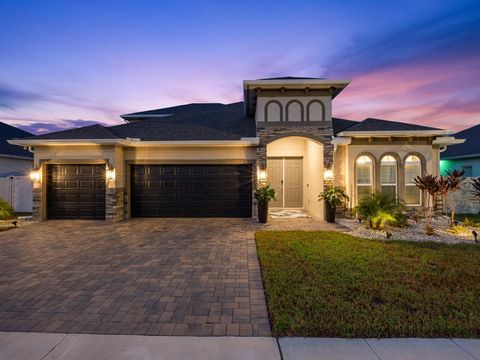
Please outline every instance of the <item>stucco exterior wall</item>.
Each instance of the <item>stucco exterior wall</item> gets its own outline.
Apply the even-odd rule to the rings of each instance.
[[[46,167],[48,163],[107,163],[115,169],[115,180],[106,182],[106,219],[110,221],[116,221],[129,217],[129,194],[130,178],[129,165],[136,163],[160,164],[165,163],[196,163],[203,164],[242,163],[255,162],[256,156],[256,147],[223,146],[179,147],[132,147],[89,145],[80,146],[35,146],[34,158],[35,164],[41,167],[43,180],[34,190],[34,218],[46,220]]]
[[[331,96],[258,96],[255,117],[257,122],[262,122],[266,121],[265,112],[265,108],[266,104],[272,101],[276,101],[281,105],[282,117],[283,121],[287,121],[287,104],[292,103],[292,101],[297,101],[302,104],[304,117],[304,121],[307,121],[307,108],[309,103],[315,100],[321,101],[325,107],[325,117],[323,121],[332,121],[332,103]],[[322,117],[322,113],[318,111],[318,107],[313,107],[310,117],[311,121],[319,121]],[[273,112],[267,122],[271,122],[278,121],[278,119]],[[302,120],[297,117],[294,117],[290,116],[288,120],[290,122],[297,122]],[[292,114],[297,114],[296,110],[292,108]],[[272,109],[276,109],[276,107],[272,107]]]
[[[439,150],[431,145],[409,144],[407,141],[403,144],[391,144],[385,143],[366,145],[346,145],[347,150],[345,175],[340,175],[336,182],[344,185],[351,199],[351,206],[355,206],[356,202],[355,179],[355,159],[362,154],[368,154],[373,157],[375,163],[374,172],[374,191],[378,191],[380,187],[379,166],[381,157],[386,154],[396,155],[398,163],[397,166],[397,174],[398,198],[404,199],[405,190],[404,183],[404,171],[403,166],[406,157],[411,154],[418,154],[423,161],[422,167],[425,174],[439,175]],[[338,160],[343,159],[340,154]]]
[[[312,215],[323,221],[324,214],[323,207],[323,202],[318,201],[318,196],[323,190],[323,172],[324,166],[323,151],[324,153],[323,145],[315,141],[305,138],[293,136],[279,139],[267,144],[267,157],[303,157],[303,172],[302,176],[303,182],[303,207]]]
[[[9,176],[12,174],[21,175],[27,175],[32,170],[33,160],[21,159],[4,157],[0,156],[0,177]]]

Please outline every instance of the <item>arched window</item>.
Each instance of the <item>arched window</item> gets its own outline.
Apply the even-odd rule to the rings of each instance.
[[[319,100],[313,100],[308,103],[307,108],[307,121],[325,121],[325,105]]]
[[[293,100],[286,104],[286,121],[291,122],[297,121],[299,122],[304,121],[303,116],[303,105],[297,100]]]
[[[380,191],[385,194],[392,194],[396,199],[397,195],[397,162],[395,158],[391,155],[383,156],[380,162]]]
[[[421,159],[415,155],[411,155],[406,158],[405,163],[405,202],[407,205],[420,206],[422,201],[421,190],[415,185],[414,178],[417,176],[421,176],[422,170],[422,166]]]
[[[273,100],[268,102],[265,106],[265,121],[268,122],[268,121],[275,122],[283,121],[283,116],[281,103],[279,101]]]
[[[373,192],[373,160],[369,156],[363,155],[358,157],[356,161],[356,185],[357,201],[363,197]]]

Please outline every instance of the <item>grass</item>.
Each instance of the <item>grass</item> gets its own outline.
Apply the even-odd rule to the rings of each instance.
[[[436,243],[388,242],[356,238],[339,232],[261,231],[256,234],[257,247],[274,335],[279,336],[368,337],[480,337],[480,246],[464,244],[449,245]]]

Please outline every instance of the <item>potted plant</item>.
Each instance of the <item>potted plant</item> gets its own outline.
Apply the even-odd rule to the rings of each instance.
[[[344,203],[350,199],[342,187],[336,186],[331,186],[319,195],[319,201],[324,199],[325,203],[325,220],[331,223],[335,222],[336,207]]]
[[[268,218],[268,204],[271,199],[275,199],[275,190],[266,185],[266,186],[259,188],[255,190],[254,196],[257,201],[258,217],[258,221],[261,223],[266,223]]]

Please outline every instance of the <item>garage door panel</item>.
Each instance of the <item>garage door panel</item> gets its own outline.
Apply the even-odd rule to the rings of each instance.
[[[132,216],[138,217],[251,217],[251,165],[132,165]]]
[[[62,165],[48,165],[47,170],[47,217],[50,219],[105,219],[105,165],[96,164],[92,165],[86,164],[66,164]]]

